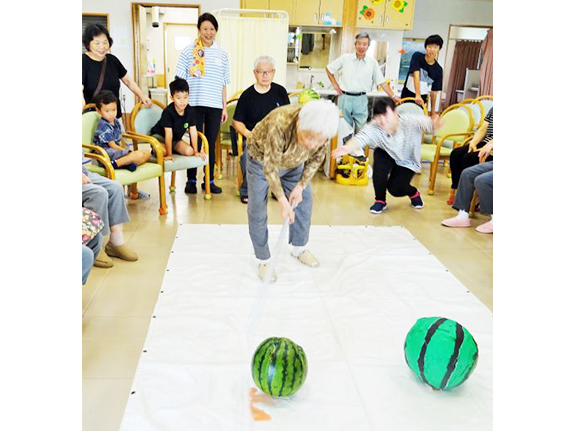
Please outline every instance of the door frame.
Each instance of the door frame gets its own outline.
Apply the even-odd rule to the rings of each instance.
[[[140,83],[139,74],[137,73],[139,69],[140,59],[138,53],[138,49],[140,41],[140,35],[138,29],[138,6],[149,7],[159,6],[160,7],[185,8],[194,8],[198,9],[198,16],[201,16],[201,6],[198,4],[184,4],[162,3],[131,2],[133,48],[134,78],[139,87]]]

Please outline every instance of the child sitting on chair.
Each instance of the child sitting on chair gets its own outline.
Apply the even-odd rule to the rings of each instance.
[[[133,151],[120,146],[122,134],[121,124],[116,118],[118,100],[111,91],[105,90],[97,94],[94,100],[98,114],[100,114],[101,118],[97,126],[93,139],[93,144],[103,148],[109,156],[112,165],[115,169],[124,168],[132,172],[136,170],[137,166],[146,163],[151,155],[150,151],[145,150]]]
[[[431,133],[441,125],[441,121],[437,115],[431,119],[424,116],[404,114],[400,117],[396,110],[394,101],[388,97],[382,97],[375,102],[373,110],[373,121],[366,125],[352,138],[348,140],[344,146],[338,148],[332,152],[332,158],[337,158],[362,148],[367,145],[374,149],[373,183],[375,191],[375,202],[370,208],[371,213],[378,214],[387,209],[386,196],[387,190],[395,197],[409,196],[411,202],[411,206],[416,209],[421,209],[424,205],[418,190],[410,184],[414,175],[421,170],[421,132]]]
[[[189,89],[187,81],[181,78],[177,78],[169,84],[172,101],[164,110],[159,121],[155,124],[151,130],[151,134],[160,142],[163,148],[165,160],[174,160],[173,153],[185,156],[198,156],[203,159],[207,158],[205,152],[198,152],[198,137],[197,130],[195,125],[194,112],[192,107],[188,105]],[[191,139],[191,145],[182,139],[187,131]]]

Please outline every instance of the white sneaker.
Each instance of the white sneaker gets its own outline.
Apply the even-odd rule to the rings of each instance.
[[[313,255],[309,250],[306,250],[297,256],[292,253],[291,255],[303,264],[311,267],[315,267],[319,266],[319,261]]]
[[[258,275],[261,281],[264,281],[265,275],[266,275],[267,265],[265,264],[259,264],[258,271]],[[274,270],[270,280],[272,283],[276,281],[277,279],[277,275],[275,269]]]

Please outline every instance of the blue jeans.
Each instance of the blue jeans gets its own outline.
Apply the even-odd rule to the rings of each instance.
[[[249,192],[248,209],[249,231],[256,258],[262,260],[269,259],[271,256],[268,244],[267,213],[267,205],[269,185],[264,173],[262,165],[248,155],[247,170],[247,177]],[[295,222],[289,226],[289,243],[295,246],[305,246],[309,238],[313,200],[310,183],[303,191],[303,200],[295,210]],[[280,169],[279,174],[285,195],[288,196],[301,178],[303,172],[304,164],[292,169]]]

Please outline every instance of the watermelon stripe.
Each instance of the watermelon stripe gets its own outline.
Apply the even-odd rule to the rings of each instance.
[[[423,344],[417,361],[421,377],[424,383],[429,384],[424,374],[425,356],[427,349],[429,343],[432,337],[440,326],[448,319],[444,318],[440,318],[430,327],[427,333]]]
[[[442,389],[444,389],[448,382],[452,374],[455,369],[459,356],[460,349],[464,339],[465,335],[462,326],[458,323],[456,323],[456,339],[453,353],[448,364],[446,372],[441,382],[440,387]]]
[[[273,352],[275,345],[275,340],[271,339],[264,351],[262,358],[261,366],[260,371],[260,389],[265,392],[264,386],[269,388],[269,384],[266,386],[268,382],[268,375],[270,370],[269,368],[270,352]]]
[[[286,351],[282,352],[282,361],[281,378],[281,382],[278,394],[281,398],[287,376],[288,366],[289,366],[288,361],[290,347],[284,340],[283,344]]]
[[[291,356],[292,372],[292,376],[291,383],[289,386],[290,393],[292,391],[295,386],[296,376],[298,372],[297,367],[298,361],[299,363],[297,356],[297,351],[293,347],[292,345],[293,351],[293,352]]]

